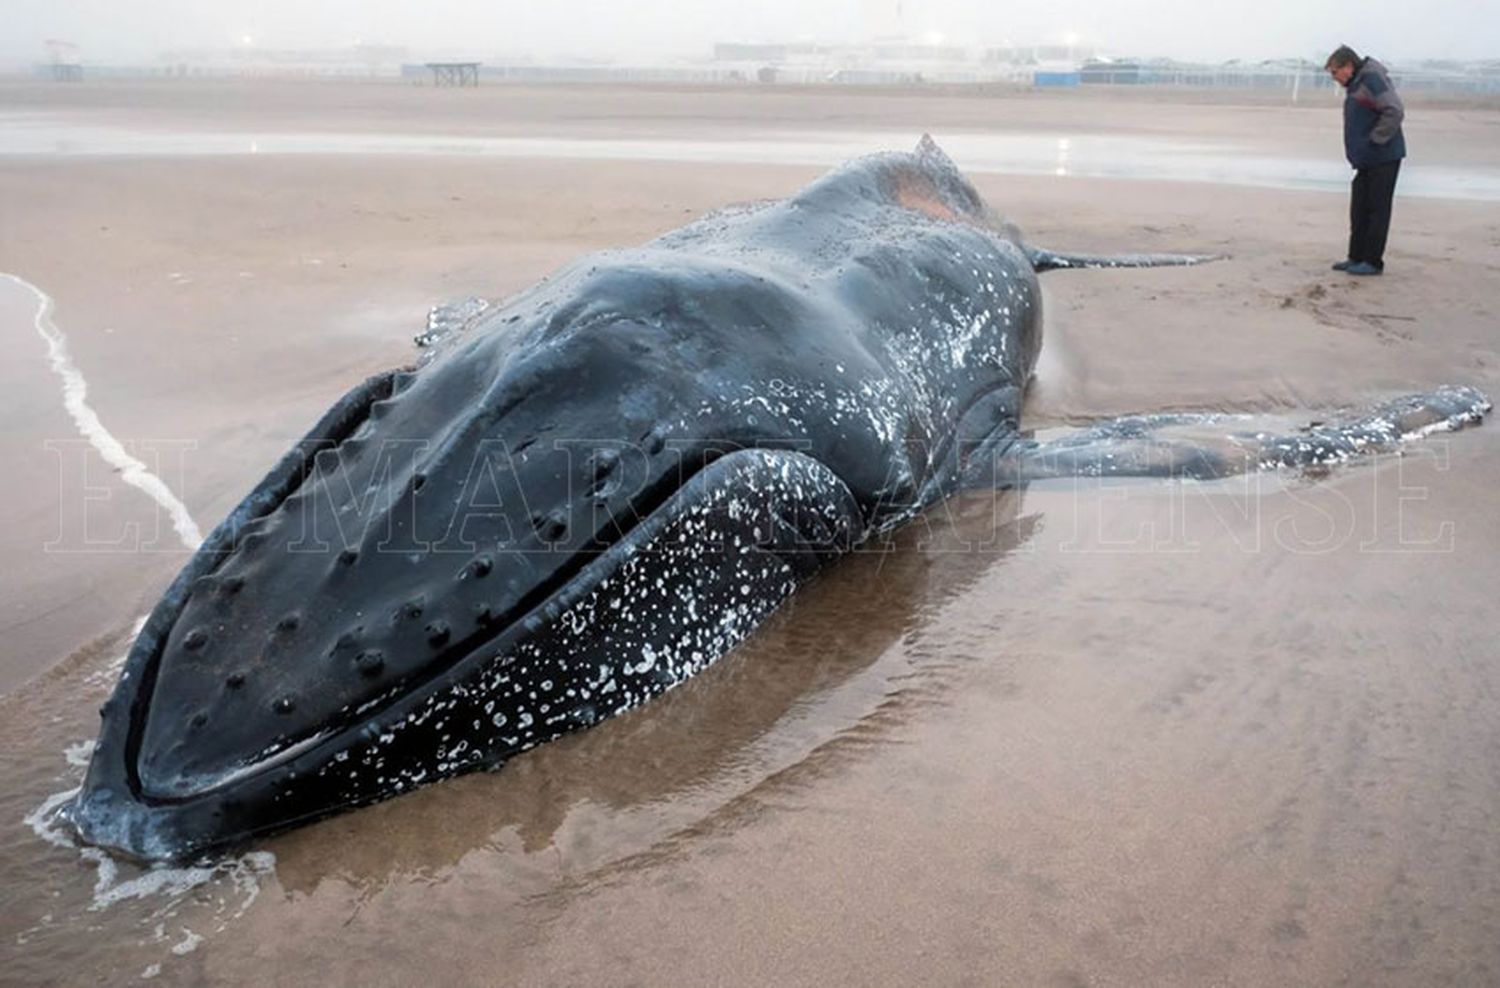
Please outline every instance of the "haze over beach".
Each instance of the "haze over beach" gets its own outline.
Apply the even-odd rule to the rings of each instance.
[[[400,46],[412,62],[438,55],[706,59],[718,41],[1048,45],[1203,61],[1322,56],[1340,41],[1391,59],[1493,59],[1497,12],[1480,4],[1404,6],[1259,5],[1254,14],[1153,4],[770,3],[496,6],[264,5],[84,3],[12,12],[0,58],[23,75],[0,80],[0,324],[5,336],[0,582],[0,982],[22,984],[1047,985],[1488,984],[1500,966],[1500,653],[1494,589],[1500,582],[1500,422],[1315,473],[1274,472],[1215,483],[1056,481],[956,498],[900,532],[891,551],[847,558],[804,587],[741,647],[663,698],[507,763],[264,840],[200,867],[147,868],[77,845],[51,815],[79,782],[129,641],[195,545],[337,397],[371,374],[412,362],[431,307],[471,297],[502,301],[591,252],[638,245],[718,209],[786,197],[849,157],[934,139],[1029,243],[1060,250],[1224,254],[1203,267],[1045,273],[1045,344],[1021,423],[1044,438],[1135,411],[1205,412],[1281,432],[1447,383],[1500,393],[1500,102],[1480,94],[1409,93],[1408,142],[1384,276],[1358,280],[1328,269],[1344,252],[1349,194],[1338,97],[1332,91],[1102,85],[1035,86],[702,84],[430,84],[430,78],[32,78],[48,39],[69,41],[83,65],[162,65],[162,52]]]
[[[1160,0],[1073,0],[1056,3],[979,3],[972,0],[831,0],[815,3],[774,0],[749,5],[717,0],[687,4],[663,0],[475,4],[461,0],[436,0],[419,8],[397,3],[328,2],[308,4],[277,1],[248,5],[221,0],[112,3],[88,0],[60,5],[24,5],[7,13],[5,35],[0,40],[0,64],[21,67],[43,59],[46,39],[65,39],[93,62],[146,62],[175,50],[243,48],[319,49],[392,44],[424,55],[517,55],[541,59],[580,56],[628,61],[670,57],[705,57],[717,42],[809,42],[855,44],[892,38],[958,46],[1085,45],[1109,54],[1197,61],[1248,60],[1321,56],[1343,41],[1397,60],[1441,59],[1474,60],[1500,58],[1500,9],[1479,0],[1441,0],[1425,4],[1370,0],[1354,10],[1339,4],[1272,0],[1256,4],[1252,15],[1233,5],[1165,3]]]

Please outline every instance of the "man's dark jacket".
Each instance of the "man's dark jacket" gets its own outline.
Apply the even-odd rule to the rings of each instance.
[[[1386,68],[1374,58],[1364,58],[1346,88],[1344,107],[1344,138],[1347,158],[1352,167],[1360,169],[1396,161],[1406,156],[1406,146],[1401,126],[1404,115],[1404,107],[1391,82]]]

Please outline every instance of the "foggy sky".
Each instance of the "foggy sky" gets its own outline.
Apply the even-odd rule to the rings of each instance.
[[[1492,0],[1355,0],[1258,0],[1232,3],[1153,0],[864,0],[553,0],[431,0],[421,3],[380,0],[0,0],[0,62],[18,66],[47,60],[45,38],[74,41],[84,62],[153,62],[171,49],[338,48],[358,43],[404,45],[415,55],[486,56],[522,54],[629,58],[632,54],[708,56],[714,41],[783,41],[858,42],[896,33],[959,45],[1060,43],[1069,35],[1112,54],[1211,61],[1297,56],[1320,59],[1340,42],[1388,60],[1500,57],[1500,4]]]

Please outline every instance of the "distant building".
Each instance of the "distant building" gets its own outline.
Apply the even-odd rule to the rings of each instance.
[[[879,61],[926,62],[963,62],[969,58],[969,51],[959,46],[907,42],[880,43],[873,46],[873,57]]]
[[[988,47],[980,50],[979,59],[982,63],[1024,65],[1035,65],[1047,63],[1067,64],[1076,67],[1082,62],[1099,57],[1097,50],[1091,46],[1077,45],[1023,45],[1018,46]]]
[[[1108,84],[1112,85],[1139,84],[1142,80],[1142,68],[1140,63],[1125,61],[1100,60],[1096,59],[1084,63],[1079,73],[1081,84]]]
[[[777,63],[787,61],[789,57],[789,46],[784,44],[763,43],[738,43],[730,42],[714,44],[713,57],[716,61],[749,61]]]

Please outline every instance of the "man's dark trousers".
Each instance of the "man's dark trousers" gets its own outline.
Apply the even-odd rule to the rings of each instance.
[[[1383,255],[1386,245],[1392,211],[1394,191],[1401,163],[1399,159],[1394,161],[1358,169],[1352,184],[1348,260],[1356,262],[1365,262],[1383,270]]]

